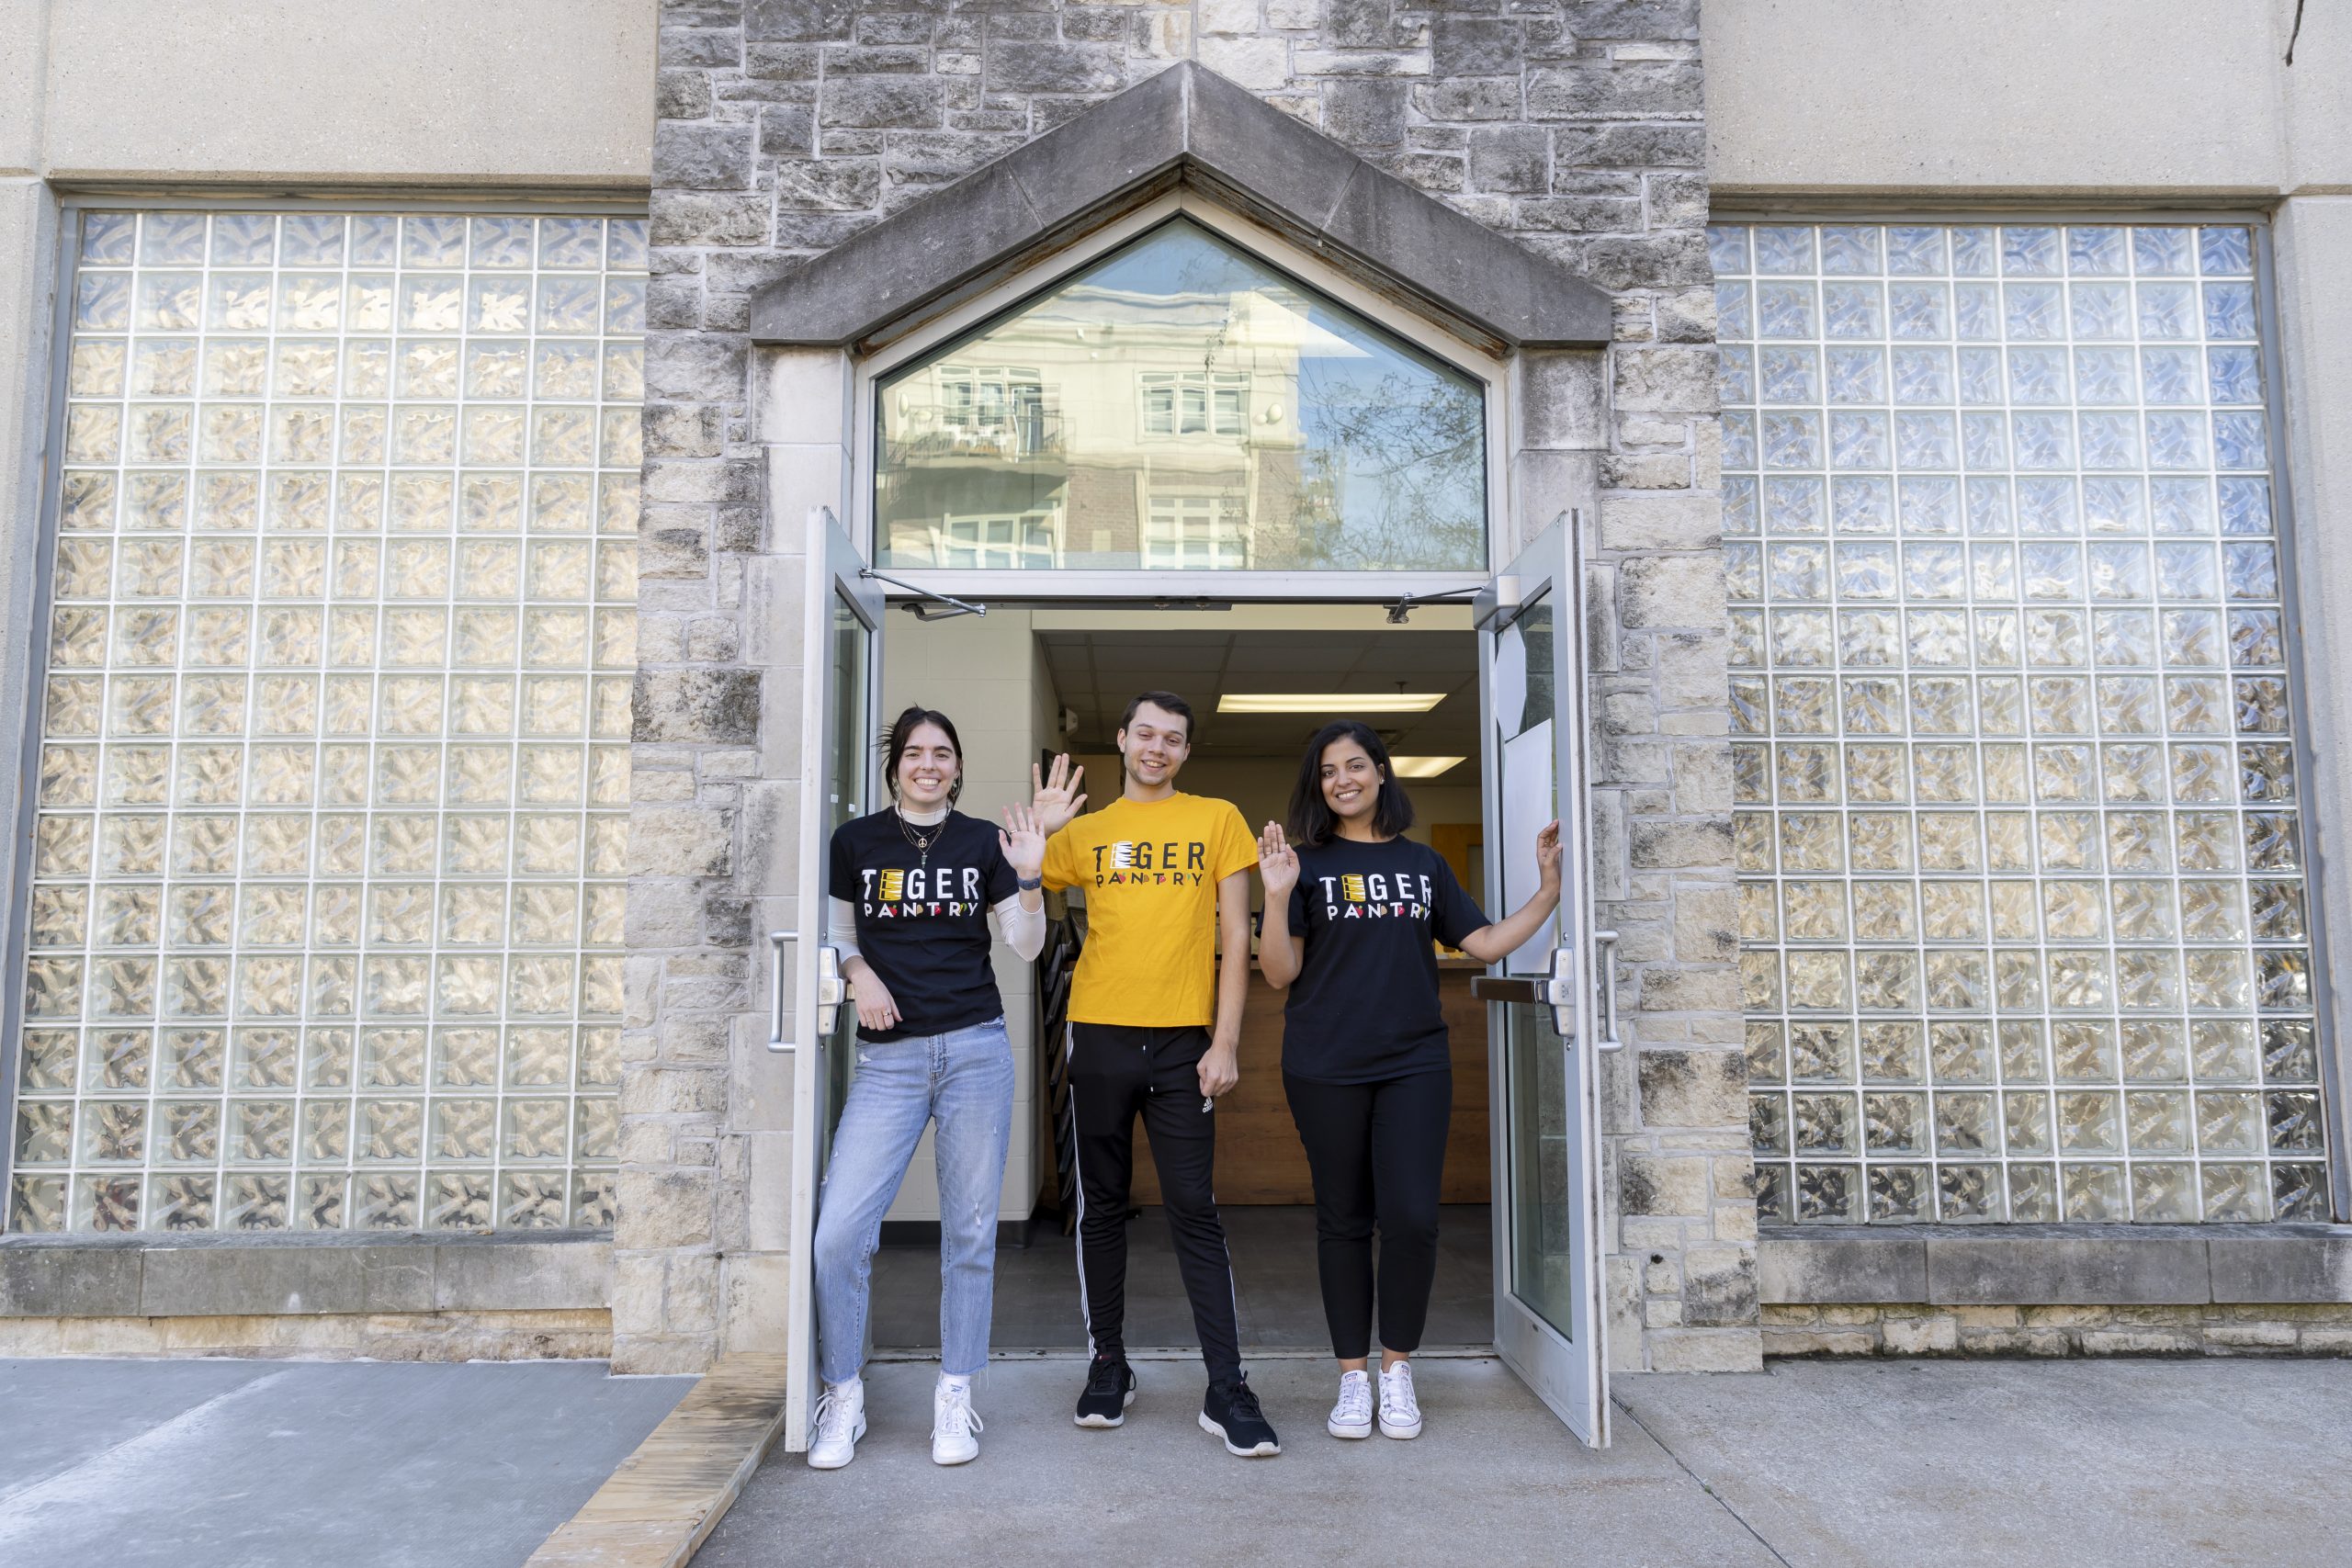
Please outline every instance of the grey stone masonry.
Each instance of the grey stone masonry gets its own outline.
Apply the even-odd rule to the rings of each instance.
[[[750,1348],[781,1320],[782,1272],[749,1266],[776,1244],[745,1186],[779,1180],[792,1129],[774,1117],[780,1078],[758,1053],[754,897],[773,895],[798,837],[800,660],[757,656],[797,624],[804,511],[763,504],[749,317],[753,294],[791,269],[1180,61],[1193,61],[1415,189],[1608,291],[1613,342],[1596,353],[1522,355],[1522,415],[1572,424],[1529,445],[1569,456],[1589,538],[1593,802],[1600,919],[1623,933],[1616,983],[1629,1046],[1603,1073],[1603,1178],[1612,1359],[1623,1368],[1753,1368],[1760,1347],[1732,897],[1724,597],[1718,536],[1718,449],[1697,0],[1190,0],[1189,4],[846,0],[664,0],[654,185],[621,1191],[615,1247],[615,1365],[625,1371],[698,1370],[725,1345]]]
[[[0,1244],[0,1318],[232,1317],[375,1313],[583,1311],[604,1308],[609,1293],[609,1248],[600,1237],[519,1232],[466,1237],[297,1232],[273,1235],[204,1233],[9,1237]]]

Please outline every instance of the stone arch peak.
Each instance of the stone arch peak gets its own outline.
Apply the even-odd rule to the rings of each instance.
[[[1187,61],[1104,100],[1071,120],[865,230],[759,290],[751,305],[753,341],[786,346],[856,346],[913,313],[942,310],[1010,276],[1032,257],[1179,187],[1196,188],[1466,336],[1508,348],[1600,348],[1611,340],[1611,300],[1605,291],[1395,177],[1224,77]]]

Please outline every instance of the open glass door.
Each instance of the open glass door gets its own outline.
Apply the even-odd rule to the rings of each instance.
[[[1535,835],[1546,821],[1560,820],[1564,896],[1555,919],[1473,986],[1487,1005],[1494,1155],[1495,1337],[1501,1358],[1589,1445],[1608,1442],[1599,1259],[1593,964],[1582,784],[1581,581],[1572,521],[1549,527],[1478,595],[1482,710],[1487,757],[1487,885],[1495,912],[1516,908],[1536,887]]]
[[[784,1440],[788,1452],[806,1450],[819,1392],[810,1258],[816,1205],[854,1059],[854,1011],[844,1001],[838,954],[825,929],[827,848],[837,827],[867,810],[874,776],[872,738],[877,731],[878,633],[884,604],[879,587],[862,574],[866,563],[830,509],[819,509],[810,518],[811,554],[804,649],[822,698],[802,724],[802,834],[796,902],[798,931],[775,932],[775,998],[771,1049],[795,1053],[787,1392]]]

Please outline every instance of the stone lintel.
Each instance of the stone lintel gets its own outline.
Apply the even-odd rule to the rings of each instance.
[[[602,1309],[608,1303],[611,1244],[602,1234],[541,1232],[477,1236],[322,1233],[262,1235],[145,1233],[128,1235],[12,1236],[0,1240],[0,1317],[190,1317]]]
[[[755,343],[807,346],[855,345],[905,317],[983,288],[1043,253],[1182,185],[1202,188],[1440,319],[1510,347],[1607,347],[1613,333],[1611,296],[1597,287],[1391,175],[1216,73],[1186,61],[1160,73],[834,247],[760,290],[751,303],[751,333]]]
[[[2282,1224],[2216,1225],[2121,1225],[1859,1226],[1771,1226],[1763,1229],[1758,1246],[1759,1298],[1765,1304],[2122,1305],[2352,1303],[2352,1226]]]

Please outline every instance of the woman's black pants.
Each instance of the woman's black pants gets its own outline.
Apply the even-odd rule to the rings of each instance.
[[[1442,1069],[1362,1084],[1328,1084],[1283,1075],[1287,1098],[1308,1159],[1316,1199],[1319,1282],[1335,1354],[1340,1359],[1367,1359],[1376,1300],[1380,1342],[1388,1350],[1406,1354],[1419,1348],[1436,1266],[1440,1197],[1452,1100],[1452,1070]],[[1376,1289],[1373,1238],[1379,1235]]]

